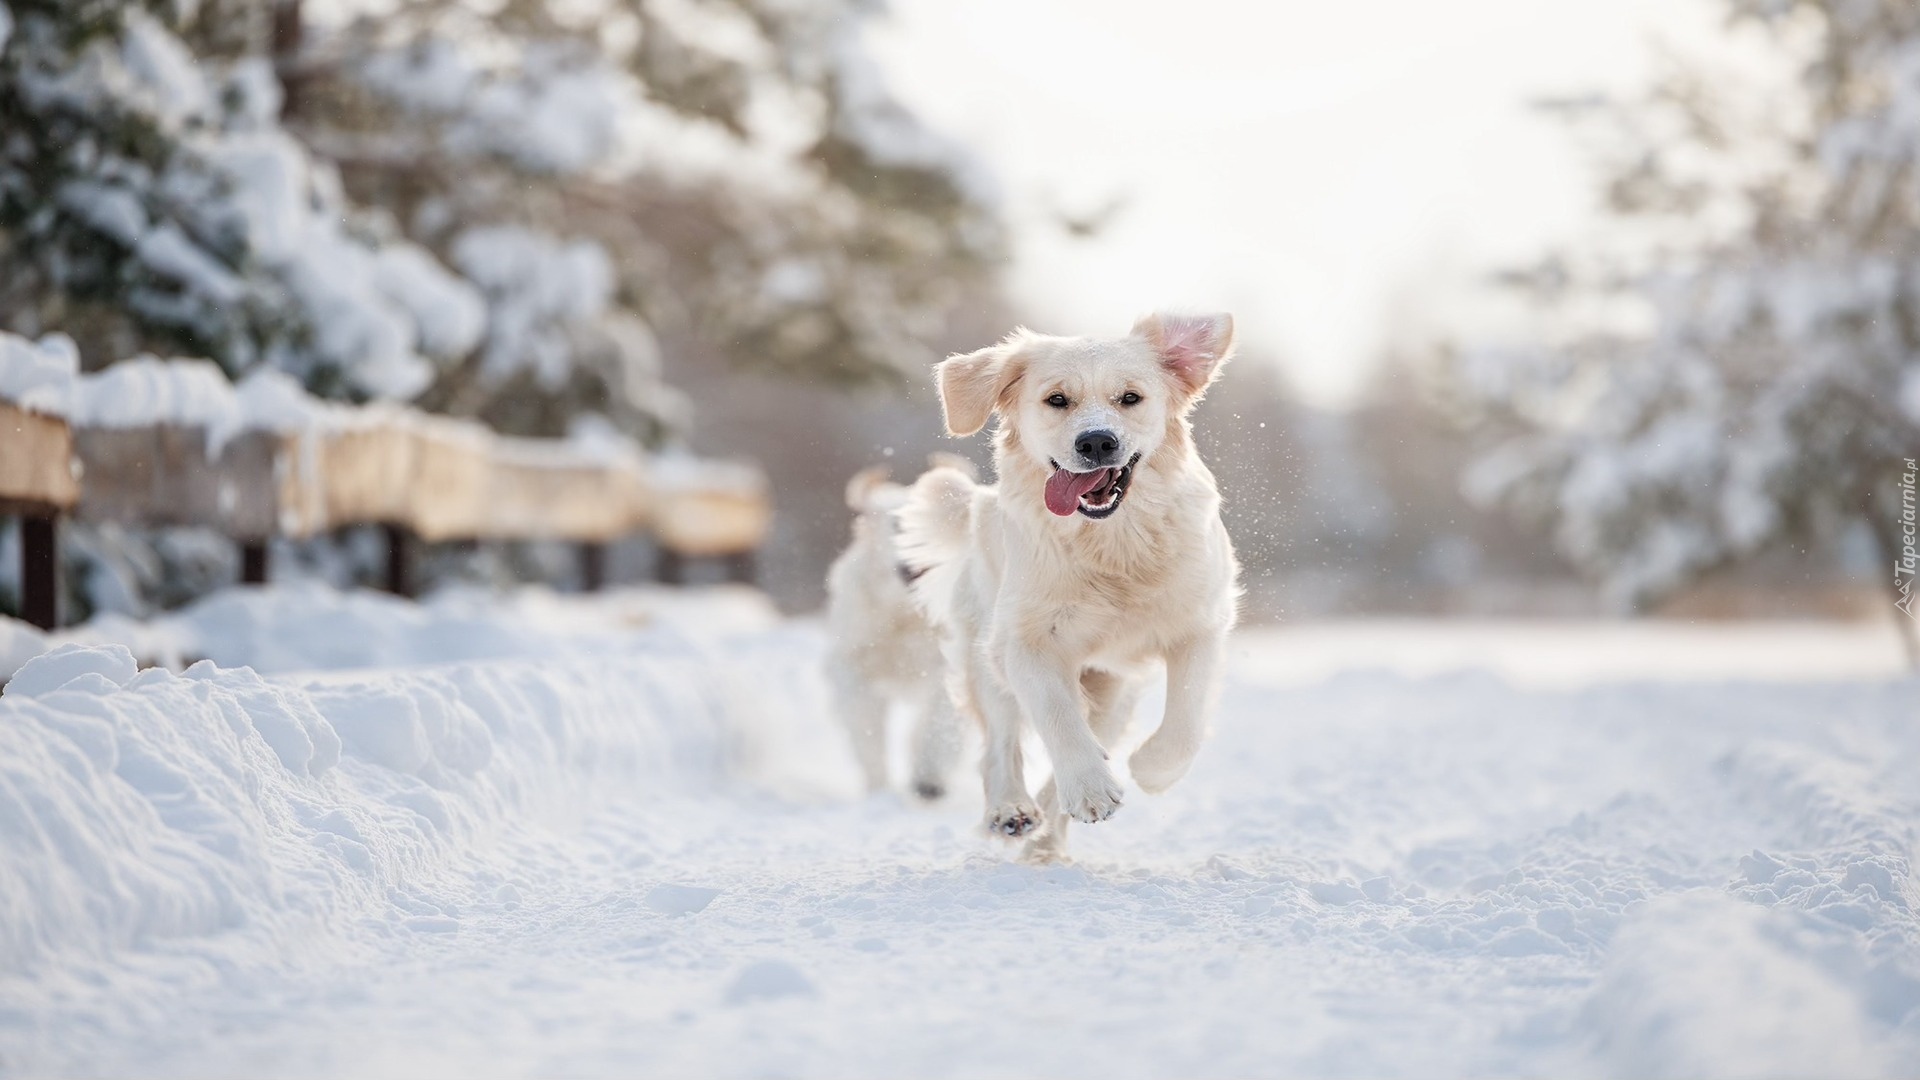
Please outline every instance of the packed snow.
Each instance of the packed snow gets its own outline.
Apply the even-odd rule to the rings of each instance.
[[[1633,644],[1625,629],[1561,628],[1562,670],[1538,685],[1493,674],[1543,648],[1527,626],[1465,627],[1491,665],[1450,643],[1462,628],[1396,624],[1376,650],[1356,623],[1304,662],[1311,626],[1242,635],[1212,741],[1188,781],[1157,800],[1133,792],[1114,821],[1078,832],[1072,865],[1026,866],[977,830],[973,786],[931,808],[891,794],[866,798],[824,691],[818,626],[778,620],[754,593],[446,594],[424,604],[305,588],[228,591],[162,621],[0,634],[0,652],[29,652],[0,701],[0,1073],[170,1075],[1898,1075],[1920,1057],[1920,894],[1911,875],[1920,811],[1920,731],[1892,643],[1851,661],[1865,630],[1815,626],[1759,628],[1691,679],[1676,664],[1640,679],[1631,658],[1670,654],[1679,638]]]

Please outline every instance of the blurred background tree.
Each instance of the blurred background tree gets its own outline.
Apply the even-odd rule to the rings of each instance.
[[[867,0],[0,0],[0,327],[73,333],[90,368],[145,351],[212,356],[233,374],[271,363],[330,398],[396,398],[519,434],[557,436],[608,424],[652,446],[757,460],[770,475],[779,509],[761,580],[789,610],[818,605],[824,567],[846,538],[845,476],[877,460],[910,477],[932,449],[986,451],[943,438],[925,366],[1025,321],[1056,332],[1116,332],[1123,327],[1059,325],[1001,294],[1010,218],[1089,244],[1130,206],[1129,177],[1103,178],[1101,209],[1021,216],[966,151],[925,128],[890,96],[862,47]],[[1773,565],[1748,594],[1775,592],[1865,519],[1890,543],[1889,470],[1908,452],[1920,389],[1911,372],[1916,18],[1905,4],[1714,0],[1803,66],[1781,86],[1681,62],[1640,100],[1556,102],[1604,156],[1603,193],[1616,223],[1601,243],[1546,259],[1512,279],[1562,330],[1540,344],[1428,354],[1400,345],[1357,399],[1335,411],[1309,407],[1279,374],[1284,358],[1249,349],[1204,407],[1199,428],[1248,571],[1250,618],[1386,613],[1591,614],[1595,601],[1565,560],[1600,582],[1615,609],[1647,609],[1726,564]],[[131,612],[180,601],[233,576],[225,545],[79,528],[70,548],[104,566],[94,606]],[[565,581],[570,552],[519,553],[477,577]],[[339,581],[374,572],[378,547],[348,537],[313,559]],[[646,550],[613,553],[615,579],[645,575]],[[1457,479],[1488,441],[1467,485],[1490,511],[1467,504]]]
[[[383,5],[323,35],[301,19],[299,0],[282,0],[275,53],[289,87],[286,125],[340,167],[349,194],[388,213],[397,231],[430,248],[480,287],[487,299],[488,327],[481,346],[444,371],[422,400],[440,410],[481,416],[508,432],[561,434],[570,415],[589,408],[659,433],[685,419],[679,399],[660,390],[660,341],[745,366],[849,385],[898,378],[936,359],[948,312],[964,289],[987,280],[1003,252],[991,185],[966,155],[923,128],[891,99],[859,47],[858,24],[870,6],[843,0],[511,0],[483,17],[470,4],[432,0]]]
[[[895,103],[861,49],[859,23],[876,9],[857,0],[517,0],[491,5],[429,0],[363,4],[291,0],[10,0],[0,7],[0,327],[31,335],[59,330],[76,337],[89,370],[144,352],[212,357],[235,377],[261,363],[290,371],[322,397],[407,400],[431,411],[476,417],[509,434],[558,436],[601,419],[652,447],[691,440],[692,397],[718,406],[701,450],[760,458],[783,488],[794,455],[754,434],[793,395],[920,383],[930,363],[974,330],[954,318],[1003,324],[996,289],[1005,240],[995,193],[981,168]],[[230,577],[222,564],[186,573],[161,539],[74,529],[74,610],[142,610],[161,601],[159,583]],[[869,390],[858,407],[882,428],[926,426],[928,415]],[[781,493],[783,521],[818,519],[806,491]]]
[[[991,276],[1003,243],[990,185],[962,153],[921,127],[891,99],[858,47],[862,3],[707,0],[515,0],[486,8],[447,0],[327,6],[318,14],[300,0],[15,0],[0,61],[0,114],[7,117],[0,169],[0,256],[15,268],[0,294],[0,323],[20,331],[67,330],[93,366],[146,349],[210,356],[236,374],[260,362],[288,368],[324,396],[409,398],[432,410],[482,417],[506,432],[562,435],[575,415],[599,412],[650,443],[685,423],[685,403],[661,379],[661,335],[697,342],[734,361],[849,384],[896,377],[933,360],[955,298]]]
[[[211,357],[233,374],[265,362],[296,372],[318,392],[341,397],[412,397],[430,382],[436,367],[475,347],[483,322],[480,295],[421,249],[380,231],[378,217],[346,201],[334,172],[279,127],[280,89],[267,58],[246,48],[259,13],[248,5],[220,0],[201,6],[98,0],[12,2],[0,75],[0,255],[10,270],[0,288],[0,323],[22,333],[62,330],[80,340],[86,365],[96,368],[144,349]]]
[[[1551,524],[1566,555],[1599,580],[1616,608],[1641,609],[1719,567],[1785,551],[1831,547],[1850,524],[1865,523],[1889,586],[1901,544],[1899,476],[1903,458],[1920,452],[1920,26],[1920,8],[1905,0],[1729,0],[1728,20],[1764,31],[1797,62],[1797,78],[1778,88],[1683,65],[1638,101],[1566,103],[1561,107],[1607,138],[1604,195],[1620,226],[1608,244],[1547,259],[1514,279],[1537,302],[1583,312],[1563,339],[1541,347],[1460,350],[1451,366],[1452,405],[1512,435],[1470,471],[1467,486],[1476,497]]]

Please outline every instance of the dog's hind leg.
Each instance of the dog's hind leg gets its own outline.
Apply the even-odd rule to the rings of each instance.
[[[1132,776],[1145,792],[1157,794],[1167,789],[1187,772],[1204,738],[1207,720],[1217,686],[1219,661],[1224,651],[1224,633],[1202,636],[1170,651],[1167,656],[1167,689],[1165,714],[1159,727],[1128,760]]]
[[[1082,672],[1081,685],[1087,699],[1089,728],[1101,746],[1111,751],[1124,736],[1139,700],[1141,687],[1139,679],[1115,672],[1089,668]]]
[[[932,800],[942,798],[960,754],[962,741],[960,718],[945,688],[935,683],[925,697],[912,734],[912,783],[914,791],[922,798]]]
[[[886,734],[887,703],[850,664],[838,662],[833,665],[832,677],[837,711],[847,731],[868,792],[883,790],[887,785]]]
[[[1022,861],[1038,864],[1049,864],[1069,861],[1068,849],[1068,834],[1072,819],[1060,810],[1056,784],[1051,777],[1038,794],[1039,805],[1044,808],[1046,819],[1044,828],[1030,839],[1022,853]]]

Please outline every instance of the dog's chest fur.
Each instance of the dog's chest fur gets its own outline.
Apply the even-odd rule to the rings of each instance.
[[[1119,512],[1105,521],[1050,516],[1039,491],[1044,480],[1021,476],[1004,479],[998,502],[1009,535],[1008,553],[1021,553],[1005,566],[1007,588],[1003,591],[1012,630],[1030,645],[1101,663],[1130,664],[1159,653],[1193,634],[1222,627],[1232,619],[1234,573],[1231,550],[1218,516],[1218,501],[1208,475],[1196,459],[1180,459],[1164,466],[1142,469]]]

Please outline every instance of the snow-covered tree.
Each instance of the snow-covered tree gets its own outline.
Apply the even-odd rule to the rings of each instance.
[[[1762,31],[1801,66],[1783,96],[1771,97],[1696,74],[1670,81],[1647,99],[1609,112],[1631,135],[1604,189],[1624,235],[1668,240],[1551,261],[1529,277],[1538,295],[1591,297],[1596,288],[1641,304],[1641,324],[1585,333],[1549,347],[1464,350],[1456,374],[1476,404],[1526,429],[1470,472],[1469,491],[1553,522],[1564,550],[1625,607],[1646,603],[1716,567],[1777,547],[1807,545],[1852,521],[1866,521],[1879,545],[1890,583],[1905,543],[1900,483],[1904,459],[1920,453],[1920,9],[1907,0],[1730,0],[1729,18]]]
[[[674,427],[685,407],[661,379],[658,329],[750,363],[818,378],[857,380],[918,368],[960,291],[982,280],[1000,251],[990,188],[964,154],[921,127],[891,99],[860,48],[858,0],[414,0],[306,5],[297,0],[5,0],[0,5],[0,254],[11,270],[0,286],[0,325],[32,334],[59,328],[78,337],[91,364],[150,350],[212,356],[234,373],[261,362],[281,365],[329,396],[412,398],[433,409],[480,416],[509,431],[557,434],[580,412],[606,413],[645,438]]]
[[[280,127],[281,88],[267,59],[231,41],[241,3],[134,3],[123,0],[8,0],[0,16],[0,253],[9,270],[0,284],[0,323],[31,333],[59,328],[81,338],[93,363],[151,348],[212,357],[234,373],[264,361],[298,373],[317,389],[343,396],[411,397],[433,381],[436,366],[471,351],[485,323],[481,295],[414,244],[384,235],[342,197],[337,175]]]
[[[868,5],[844,0],[511,0],[486,14],[452,0],[402,0],[369,8],[339,26],[308,26],[281,66],[298,91],[285,122],[341,167],[349,193],[388,210],[397,230],[436,250],[484,290],[490,311],[485,343],[437,384],[430,401],[519,431],[548,431],[582,407],[619,413],[645,401],[671,402],[659,388],[657,330],[703,342],[741,362],[823,379],[856,380],[920,368],[959,291],[997,258],[1001,238],[988,187],[965,155],[921,127],[891,99],[861,51],[857,29]]]
[[[0,0],[0,330],[72,334],[89,369],[147,352],[213,357],[233,376],[263,363],[291,372],[324,397],[403,399],[519,434],[565,435],[596,415],[651,443],[673,436],[689,410],[663,376],[668,347],[699,365],[721,357],[814,380],[859,381],[924,370],[955,306],[987,293],[1002,241],[990,186],[965,154],[923,128],[891,98],[861,49],[860,22],[876,8],[859,0],[133,0]],[[161,553],[166,545],[145,534],[99,545],[86,525],[72,530],[68,551]]]

